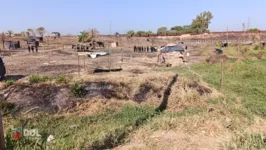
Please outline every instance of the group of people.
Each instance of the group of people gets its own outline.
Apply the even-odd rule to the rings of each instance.
[[[147,52],[156,52],[157,50],[157,48],[152,46],[134,46],[134,52],[144,53]]]
[[[28,51],[31,52],[32,51],[33,53],[35,49],[35,52],[38,52],[39,44],[39,42],[37,41],[34,42],[29,42],[27,43],[28,47]]]

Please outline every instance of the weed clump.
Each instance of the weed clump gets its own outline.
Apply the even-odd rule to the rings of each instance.
[[[266,140],[265,135],[257,134],[243,133],[245,134],[239,134],[233,138],[230,142],[228,142],[222,146],[226,149],[232,149],[230,150],[237,149],[247,150],[252,149],[265,149],[266,145]]]
[[[47,76],[35,75],[31,75],[29,78],[29,82],[32,83],[36,83],[45,82],[51,79]]]
[[[5,83],[5,87],[8,87],[15,84],[16,81],[14,80],[7,80],[3,83]]]
[[[77,82],[76,82],[72,85],[71,90],[71,95],[78,98],[79,97],[83,97],[85,94],[85,87],[81,84]]]
[[[68,82],[65,76],[64,75],[60,75],[55,78],[55,82],[58,84],[66,84]]]

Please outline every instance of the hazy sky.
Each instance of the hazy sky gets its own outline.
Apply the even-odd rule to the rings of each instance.
[[[169,28],[176,25],[187,25],[191,23],[192,19],[201,12],[206,11],[210,11],[213,13],[214,17],[210,26],[210,31],[225,31],[228,25],[229,30],[242,30],[242,23],[248,23],[248,17],[250,17],[250,27],[255,27],[266,30],[266,0],[39,0],[0,0],[0,31],[12,30],[16,32],[26,31],[29,28],[36,28],[43,25],[49,32],[58,31],[65,34],[67,33],[76,34],[80,31],[90,28],[96,28],[103,34],[110,34],[110,19],[112,26],[112,33],[116,32],[123,33],[130,29],[137,30],[151,30],[156,32],[158,27],[165,26]]]

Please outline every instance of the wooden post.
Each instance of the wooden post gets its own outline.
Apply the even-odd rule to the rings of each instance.
[[[221,61],[221,78],[220,82],[221,90],[223,88],[224,82],[224,73],[223,62],[223,58]]]
[[[108,60],[109,68],[109,72],[111,72],[111,60],[110,55],[111,55],[110,51],[110,47],[108,46],[109,55],[108,56]]]
[[[84,70],[86,68],[85,64],[86,54],[84,57]]]
[[[108,56],[108,62],[109,72],[111,72],[111,66],[110,53]]]
[[[50,65],[50,50],[49,53],[48,58],[48,62]]]
[[[79,54],[78,56],[78,70],[80,76],[80,65]]]
[[[2,121],[2,117],[0,113],[0,150],[5,150],[5,142],[4,133]]]

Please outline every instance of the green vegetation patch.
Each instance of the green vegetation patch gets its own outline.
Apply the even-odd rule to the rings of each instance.
[[[43,116],[39,116],[36,118],[31,118],[26,127],[24,128],[31,129],[37,129],[41,135],[41,139],[37,140],[30,139],[30,143],[28,138],[24,138],[18,141],[14,141],[10,140],[11,136],[7,136],[9,141],[8,146],[14,149],[34,149],[32,148],[41,149],[48,146],[51,149],[78,149],[82,148],[89,149],[102,149],[111,148],[125,142],[129,133],[139,126],[146,122],[147,119],[151,118],[154,114],[154,109],[149,108],[145,108],[133,107],[126,106],[120,111],[109,110],[103,113],[92,116],[88,116],[84,117],[80,116],[53,116],[47,115]],[[15,121],[15,127],[21,127],[25,120]],[[46,140],[49,135],[53,135],[55,138],[54,142],[46,142]],[[12,133],[11,131],[9,135]]]

